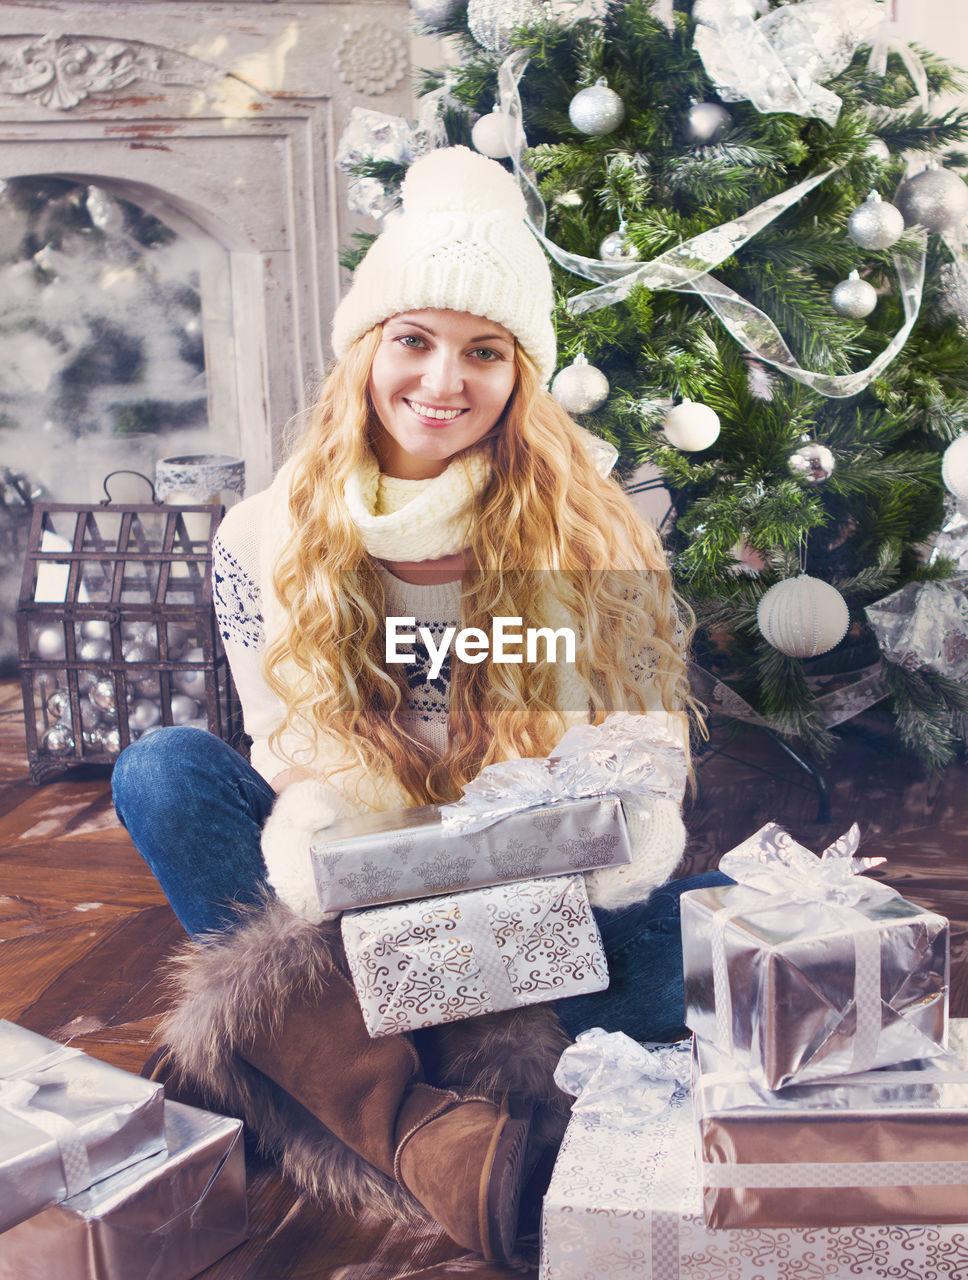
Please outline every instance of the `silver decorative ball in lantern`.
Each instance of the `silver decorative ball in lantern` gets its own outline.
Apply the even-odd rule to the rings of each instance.
[[[507,158],[512,154],[507,140],[513,137],[514,119],[507,113],[496,110],[482,116],[473,126],[471,134],[472,144],[477,151],[490,158],[498,160]]]
[[[600,257],[605,261],[626,262],[637,261],[640,256],[638,248],[627,236],[627,232],[624,222],[617,230],[606,235],[602,241],[599,248]]]
[[[955,229],[968,215],[968,187],[958,175],[949,170],[938,168],[925,170],[907,179],[901,186],[896,197],[897,205],[908,225],[919,224],[931,232],[941,233]]]
[[[99,731],[100,743],[103,748],[110,754],[114,755],[119,753],[121,749],[120,731],[116,728],[104,728]]]
[[[82,730],[88,733],[95,729],[100,723],[102,714],[100,709],[87,698],[81,698],[79,704],[79,708]]]
[[[625,106],[620,96],[609,88],[604,78],[600,78],[596,84],[578,92],[571,100],[569,107],[569,117],[574,127],[584,134],[592,136],[603,136],[617,129],[625,119]]]
[[[873,250],[885,249],[895,244],[904,231],[904,218],[900,210],[893,205],[882,200],[878,193],[872,191],[865,201],[849,215],[847,227],[848,235],[853,242],[863,248]]]
[[[195,699],[183,693],[176,693],[171,696],[171,709],[172,723],[176,725],[183,725],[196,718],[199,713],[199,706]]]
[[[709,145],[719,140],[732,124],[732,118],[728,110],[717,103],[705,102],[693,102],[688,109],[683,126],[683,132],[687,141],[696,145]]]
[[[107,674],[103,671],[98,671],[87,669],[80,669],[77,674],[77,683],[79,694],[83,697],[89,694],[95,684]]]
[[[757,608],[757,621],[760,632],[770,645],[788,656],[802,658],[818,655],[835,647],[843,638],[849,626],[849,609],[841,594],[830,584],[802,573],[798,577],[779,582],[764,593]]]
[[[97,680],[90,690],[90,701],[103,712],[117,712],[115,687],[113,679],[109,677],[102,677]]]
[[[945,450],[942,461],[942,478],[944,485],[960,504],[968,504],[968,434],[964,434],[953,441]]]
[[[158,703],[149,699],[139,699],[133,705],[128,716],[128,722],[131,729],[140,733],[160,722],[163,717]]]
[[[604,373],[589,363],[584,355],[578,355],[572,364],[562,369],[554,378],[551,385],[551,393],[569,414],[582,414],[595,411],[607,401],[610,389],[608,380]]]
[[[847,280],[841,281],[832,291],[830,301],[835,312],[843,317],[853,319],[862,319],[873,311],[877,303],[877,295],[875,289],[867,282],[860,279],[858,272],[852,271]]]
[[[34,654],[38,657],[45,660],[58,660],[64,658],[66,654],[66,649],[64,633],[62,627],[55,625],[48,625],[39,629],[34,636],[33,647]]]
[[[112,647],[109,639],[98,638],[84,639],[76,650],[78,658],[83,662],[92,663],[100,663],[109,662],[112,656]]]
[[[146,641],[153,644],[156,637],[156,631],[155,624],[142,620],[123,623],[121,629],[123,641]]]
[[[710,447],[719,436],[721,427],[720,420],[716,412],[704,404],[685,400],[668,412],[663,420],[662,429],[669,443],[680,450],[688,452],[700,451]]]
[[[125,643],[122,647],[122,654],[126,662],[133,663],[155,662],[158,658],[158,649],[154,644],[141,640],[132,640]]]
[[[510,49],[510,38],[514,31],[530,22],[538,20],[544,16],[544,7],[536,0],[469,0],[467,8],[467,23],[469,31],[478,44],[492,52],[506,54]]]
[[[64,755],[73,752],[75,747],[75,741],[70,727],[67,723],[54,724],[44,735],[41,744],[43,750],[56,755]]]
[[[104,619],[88,619],[80,624],[80,635],[83,640],[93,640],[110,641],[111,631],[110,623]]]
[[[430,27],[437,27],[451,20],[459,7],[459,0],[410,0],[410,9],[413,16],[419,21]]]
[[[70,698],[66,691],[57,689],[46,698],[46,708],[51,717],[56,720],[70,719]]]
[[[824,483],[835,470],[836,462],[833,454],[826,446],[813,442],[808,442],[796,450],[788,460],[790,468],[794,474],[812,484]]]
[[[205,670],[180,670],[173,673],[172,682],[178,691],[196,699],[204,699],[205,689]],[[182,660],[187,663],[203,663],[205,659],[203,651],[199,648],[193,648],[184,653]]]

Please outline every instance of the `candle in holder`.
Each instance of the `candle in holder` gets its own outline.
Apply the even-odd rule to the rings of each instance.
[[[155,472],[155,491],[159,501],[174,505],[190,505],[222,503],[226,493],[236,493],[240,499],[244,491],[244,460],[223,454],[197,454],[166,457],[157,462]]]

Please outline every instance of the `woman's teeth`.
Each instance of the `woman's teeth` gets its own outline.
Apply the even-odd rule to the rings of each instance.
[[[465,411],[459,408],[453,409],[435,408],[430,406],[426,406],[409,400],[408,403],[414,412],[420,416],[434,419],[451,420],[457,417]]]

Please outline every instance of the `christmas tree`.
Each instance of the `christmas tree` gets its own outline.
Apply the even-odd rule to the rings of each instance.
[[[941,456],[968,427],[968,315],[962,245],[968,190],[956,171],[968,161],[956,148],[968,135],[968,111],[932,109],[931,97],[959,87],[958,72],[935,55],[885,42],[878,0],[758,0],[607,4],[593,0],[412,0],[425,30],[455,37],[462,54],[448,76],[427,74],[423,128],[408,135],[409,148],[472,142],[518,171],[554,262],[560,366],[571,366],[552,389],[581,422],[619,448],[618,474],[628,485],[644,463],[655,467],[672,503],[661,528],[678,589],[697,613],[696,661],[742,695],[771,726],[824,754],[853,697],[876,703],[902,744],[936,767],[963,750],[968,730],[968,684],[958,663],[886,654],[866,610],[912,583],[905,600],[952,576],[952,557],[927,554],[947,516]],[[409,152],[378,146],[350,158],[360,188],[391,203]],[[945,477],[958,490],[954,455]]]

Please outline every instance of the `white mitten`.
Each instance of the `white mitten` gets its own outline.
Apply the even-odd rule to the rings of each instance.
[[[644,900],[656,888],[667,881],[681,859],[685,847],[686,833],[679,805],[671,799],[661,798],[638,806],[631,804],[625,806],[632,855],[630,864],[604,868],[585,874],[590,903],[602,908],[613,909]]]
[[[261,846],[269,883],[280,900],[297,914],[313,922],[336,918],[338,912],[323,912],[320,908],[310,856],[310,845],[313,834],[337,820],[358,812],[337,791],[315,780],[307,779],[292,783],[280,793],[262,831]]]

